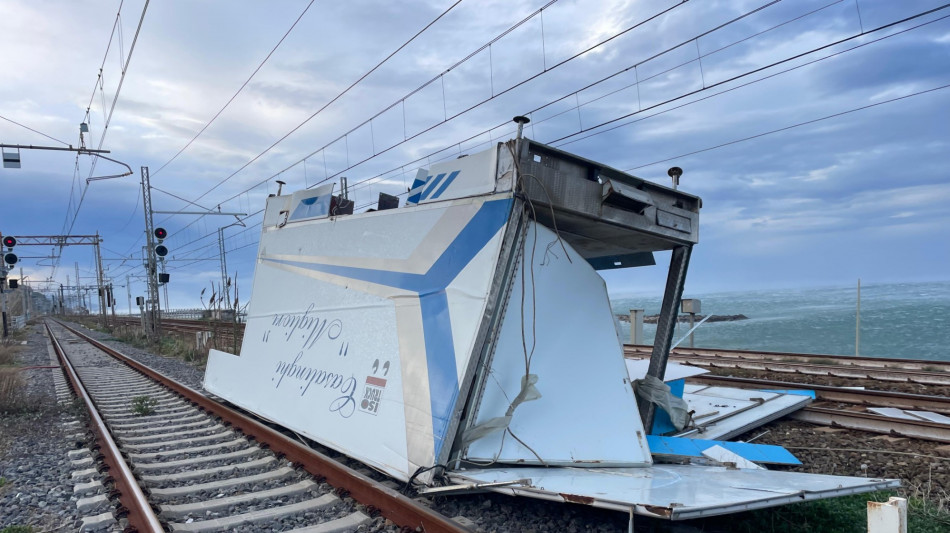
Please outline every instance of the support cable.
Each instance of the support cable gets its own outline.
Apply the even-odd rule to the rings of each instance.
[[[929,11],[925,12],[854,35],[826,45],[821,46],[791,57],[783,59],[762,67],[751,70],[723,81],[708,85],[705,89],[694,91],[677,96],[606,122],[545,143],[561,146],[597,135],[600,131],[571,141],[555,144],[588,131],[597,129],[603,126],[662,106],[709,90],[732,81],[746,77],[781,64],[789,62],[850,40],[856,39],[932,13],[949,6],[948,4]],[[603,131],[605,132],[649,118],[753,84],[848,52],[905,33],[950,17],[947,15],[879,38],[874,40],[861,43],[851,48],[839,51],[797,66],[706,96],[638,119]],[[360,186],[368,186],[370,181],[376,181],[391,173],[398,171],[404,167],[410,167],[448,150],[452,147],[475,139],[497,129],[509,125],[507,121],[485,130],[481,131],[462,140],[435,151],[363,180],[355,182],[351,185],[351,190],[359,190]],[[628,69],[624,69],[557,99],[551,101],[533,110],[522,114],[529,116],[559,101],[565,100],[577,93],[609,79]],[[563,114],[575,111],[573,107],[562,112],[547,118],[536,121],[537,125]],[[598,100],[598,98],[581,105],[587,105]],[[719,49],[720,50],[736,44],[736,42]],[[650,78],[643,78],[640,82],[646,81]],[[770,29],[783,25],[779,24]]]
[[[949,86],[941,86],[927,90],[880,102],[830,115],[809,121],[796,124],[745,138],[732,141],[687,154],[683,154],[672,158],[657,161],[629,169],[628,171],[663,162],[679,157],[683,157],[697,153],[707,151],[752,139],[798,127],[812,123],[837,117],[886,103],[890,103],[896,101],[927,93],[942,90]],[[937,19],[926,22],[913,27],[902,30],[896,33],[890,34],[875,40],[862,43],[854,47],[831,54],[828,56],[822,57],[805,64],[796,66],[781,72],[772,74],[764,78],[758,79],[741,86],[732,88],[706,97],[700,100],[707,99],[722,93],[734,90],[778,75],[793,70],[803,67],[816,62],[843,54],[849,51],[893,37],[933,23],[944,19],[950,16],[948,15]],[[950,6],[950,4],[943,6],[902,19],[859,34],[828,45],[822,46],[806,52],[759,69],[750,72],[741,76],[745,76],[769,68],[778,64],[792,60],[829,47],[864,35],[880,31],[884,29],[889,28],[907,21],[922,17]],[[376,179],[383,175],[400,170],[400,168],[422,161],[440,152],[447,150],[449,148],[445,148],[431,154],[417,159],[410,163],[405,164],[388,171],[369,179]],[[458,143],[453,143],[450,147],[475,138],[486,133],[482,132]],[[641,119],[649,118],[656,115],[670,111],[677,108],[662,111]],[[682,107],[696,102],[701,100],[691,101],[677,107]],[[681,96],[675,99],[686,98],[689,94]],[[253,216],[263,211],[262,210],[249,216]],[[715,85],[706,88],[708,89],[715,86]],[[247,228],[250,229],[258,225]],[[356,182],[359,184],[364,182]],[[590,135],[595,135],[601,132]],[[546,106],[551,104],[544,104]]]
[[[306,6],[290,27],[250,75],[224,105],[178,152],[156,170],[152,175],[153,178],[187,149],[203,134],[228,107],[246,87],[276,51],[293,30],[308,11],[316,0],[311,0]]]
[[[38,134],[49,139],[67,146],[72,146],[66,142],[53,137],[30,127],[1,115],[0,114],[0,119],[4,120],[13,124],[21,127]]]
[[[635,166],[623,171],[628,172],[653,165],[729,146],[743,142],[786,131],[803,126],[846,115],[886,104],[908,99],[912,97],[931,93],[950,88],[950,83],[943,85],[915,92],[902,96],[884,100],[806,121],[775,129],[697,150]]]
[[[234,172],[207,191],[194,200],[199,200],[229,180],[238,173],[267,153],[281,142],[297,131],[315,117],[331,105],[337,101],[407,46],[447,14],[463,0],[458,0],[439,15],[382,60],[352,83],[345,89],[339,93],[305,120],[296,126],[262,152],[247,162]],[[552,0],[552,3],[558,0]]]
[[[365,158],[313,184],[310,188],[330,180],[353,168],[408,142],[513,90],[608,43],[621,36],[668,13],[685,4],[684,0],[666,8],[559,62],[461,111],[447,118]],[[394,108],[411,96],[417,93],[472,57],[532,18],[557,1],[553,0],[542,7],[461,60],[451,67],[393,103],[384,109],[337,138],[280,171],[219,203],[225,203],[271,180],[342,139],[384,113]],[[200,196],[199,199],[227,181],[243,168],[237,171],[220,182],[211,189]],[[773,0],[754,11],[759,11],[782,0]],[[195,223],[196,219],[184,227],[184,229]]]

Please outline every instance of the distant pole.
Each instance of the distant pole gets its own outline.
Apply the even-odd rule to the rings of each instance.
[[[632,309],[629,311],[630,321],[630,344],[636,345],[640,345],[644,344],[643,333],[643,329],[644,309]]]
[[[99,297],[100,316],[103,327],[108,325],[108,301],[110,298],[107,293],[103,278],[103,270],[101,258],[100,244],[101,239],[97,230],[95,244],[96,272]]]
[[[858,278],[857,287],[857,296],[856,319],[855,347],[855,356],[859,356],[860,352],[860,314],[861,292],[861,285],[860,278]]]

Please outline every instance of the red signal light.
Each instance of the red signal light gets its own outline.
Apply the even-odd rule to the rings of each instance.
[[[159,239],[163,239],[167,238],[168,234],[166,229],[159,227],[154,230],[154,236]]]
[[[7,236],[3,238],[3,246],[4,246],[8,248],[12,248],[17,244],[17,240],[13,237],[11,236]]]

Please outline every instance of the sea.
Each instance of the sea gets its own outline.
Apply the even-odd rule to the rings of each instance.
[[[749,319],[730,322],[706,322],[694,331],[695,347],[755,350],[817,354],[855,355],[857,285],[846,287],[828,287],[691,294],[685,296],[701,300],[701,314],[728,315],[745,315]],[[945,282],[861,284],[859,356],[886,357],[950,361],[950,281]],[[615,315],[627,315],[631,309],[643,309],[647,315],[659,313],[662,295],[610,295]],[[688,323],[678,323],[673,339],[674,344],[684,337],[689,328]],[[652,344],[657,326],[645,323],[644,330],[647,344]],[[618,334],[625,343],[629,338],[629,323],[618,322]],[[680,343],[681,347],[690,346],[687,338]]]

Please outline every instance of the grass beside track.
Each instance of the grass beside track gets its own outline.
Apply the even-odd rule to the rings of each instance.
[[[0,340],[0,413],[13,413],[20,412],[28,408],[30,402],[25,392],[25,382],[19,370],[17,355],[21,348],[20,342],[27,338],[27,327],[21,330],[13,331],[7,338]]]
[[[932,495],[910,496],[889,491],[881,491],[790,505],[770,509],[754,511],[715,519],[716,526],[725,527],[721,531],[731,531],[738,533],[798,533],[802,532],[843,533],[865,533],[867,529],[867,501],[886,502],[890,496],[900,495],[908,498],[908,531],[919,533],[944,533],[950,530],[950,512],[947,508],[947,497],[933,499]],[[707,521],[703,531],[720,531],[719,529],[710,529]]]
[[[116,340],[153,353],[182,360],[199,368],[204,368],[207,361],[208,349],[200,350],[195,348],[194,342],[187,341],[184,337],[173,332],[168,332],[160,338],[158,342],[150,342],[139,327],[120,326],[112,329],[102,327],[94,318],[84,318],[76,321],[89,329],[112,335],[112,339],[104,340]]]

